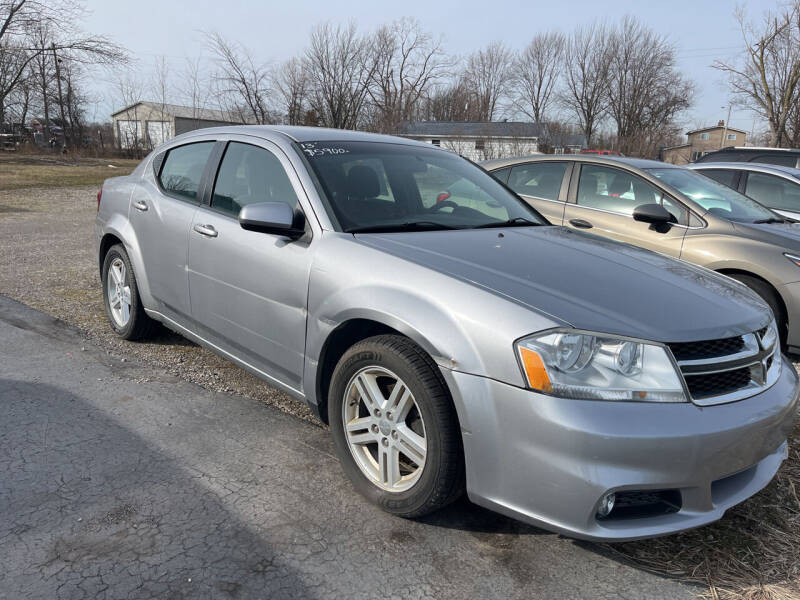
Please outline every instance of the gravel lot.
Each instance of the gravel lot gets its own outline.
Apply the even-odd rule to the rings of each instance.
[[[94,253],[93,226],[96,209],[96,187],[70,187],[57,189],[26,189],[0,192],[0,293],[50,314],[80,328],[88,338],[105,348],[110,354],[121,359],[131,358],[166,369],[170,374],[200,385],[209,390],[228,392],[258,399],[294,415],[318,424],[306,405],[268,386],[250,374],[176,334],[165,329],[153,340],[138,343],[122,342],[110,331],[103,308],[98,269]]]

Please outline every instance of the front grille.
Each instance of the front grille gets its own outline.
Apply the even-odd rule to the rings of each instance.
[[[712,340],[672,343],[667,344],[677,361],[692,400],[701,405],[709,405],[741,399],[758,392],[768,385],[768,380],[774,383],[778,370],[773,369],[775,348],[771,346],[767,348],[762,344],[768,329],[764,329],[741,336]]]
[[[706,398],[730,393],[746,387],[750,384],[751,377],[750,366],[737,369],[713,373],[697,375],[684,375],[689,391],[693,398],[698,399]]]
[[[740,336],[736,337],[714,340],[710,340],[695,342],[672,343],[668,345],[678,361],[703,359],[720,357],[738,353],[744,349],[744,339]]]

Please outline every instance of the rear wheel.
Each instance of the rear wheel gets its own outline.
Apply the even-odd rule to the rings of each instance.
[[[134,272],[129,258],[126,251],[122,245],[116,244],[109,249],[104,260],[102,272],[102,284],[105,308],[112,329],[122,338],[128,340],[136,340],[146,338],[152,334],[156,324],[145,312],[140,300]]]
[[[786,352],[786,342],[788,334],[788,324],[784,309],[773,288],[765,282],[755,277],[742,274],[732,274],[731,277],[747,286],[758,294],[770,307],[776,320],[782,347]]]
[[[329,421],[338,456],[346,473],[360,493],[389,512],[405,517],[418,517],[437,510],[456,499],[463,490],[463,457],[458,423],[446,385],[432,360],[415,344],[403,336],[381,335],[359,342],[345,353],[333,373],[328,404]]]

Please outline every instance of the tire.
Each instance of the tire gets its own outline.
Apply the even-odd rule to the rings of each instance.
[[[440,509],[458,498],[464,491],[464,463],[460,430],[450,394],[436,365],[424,351],[411,341],[399,335],[379,335],[359,342],[346,351],[333,372],[328,399],[328,416],[335,447],[343,469],[359,493],[388,512],[407,518],[420,517]],[[369,389],[381,398],[375,403],[362,392]],[[411,394],[398,393],[399,384]],[[398,464],[397,469],[386,468],[386,464]],[[345,432],[345,421],[350,422],[349,432]],[[398,391],[395,399],[391,391]]]
[[[788,334],[788,324],[784,309],[779,300],[776,293],[770,285],[758,278],[746,275],[732,274],[731,277],[742,283],[758,294],[770,307],[775,317],[782,348],[786,351],[786,342]]]
[[[135,275],[129,258],[126,251],[122,245],[117,244],[108,249],[104,259],[102,273],[102,285],[105,310],[112,329],[117,335],[126,340],[140,340],[151,336],[158,324],[145,313],[139,295]],[[123,309],[127,304],[127,310]]]

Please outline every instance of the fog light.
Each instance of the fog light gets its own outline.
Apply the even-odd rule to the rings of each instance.
[[[598,516],[603,517],[608,516],[614,507],[616,497],[614,492],[609,493],[602,497],[601,501],[597,511]]]

